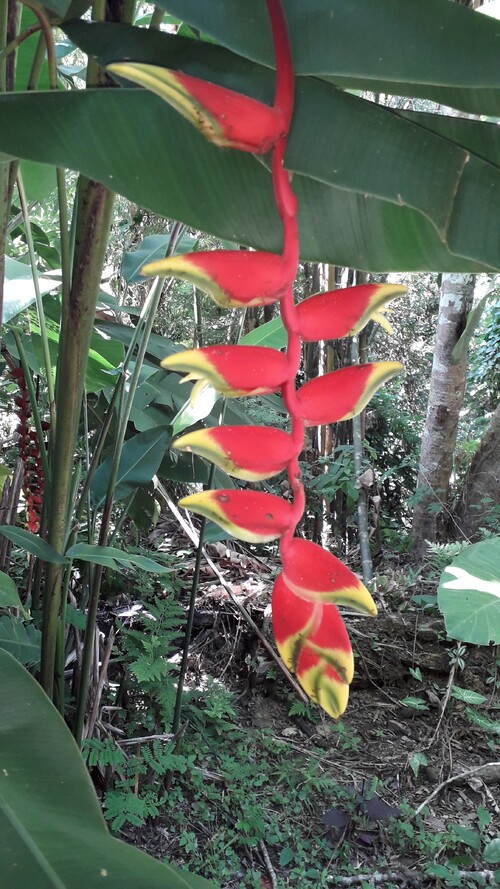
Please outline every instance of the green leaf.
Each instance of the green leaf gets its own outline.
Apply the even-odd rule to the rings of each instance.
[[[479,705],[483,703],[487,700],[486,696],[469,689],[463,688],[456,686],[452,686],[451,695],[456,699],[471,705]]]
[[[118,567],[135,567],[151,573],[168,573],[171,569],[163,564],[141,555],[133,553],[128,553],[115,547],[91,545],[82,543],[77,543],[67,550],[66,555],[68,558],[81,560],[99,564],[116,569]]]
[[[139,281],[145,282],[144,277],[140,274],[140,270],[146,263],[163,258],[167,247],[170,241],[170,234],[163,235],[150,235],[144,238],[139,247],[133,251],[125,252],[121,268],[121,274],[127,283],[133,283]],[[194,250],[197,243],[197,239],[190,235],[185,233],[177,243],[174,253],[180,254]]]
[[[167,338],[156,334],[151,334],[148,341],[146,355],[146,359],[157,367],[161,360],[176,351],[181,351],[183,347],[175,344]],[[128,347],[135,332],[132,327],[115,322],[98,321],[96,324],[97,329],[108,336],[113,341],[118,340]]]
[[[149,532],[156,524],[160,515],[160,505],[154,494],[153,486],[151,484],[150,489],[142,488],[137,491],[131,503],[128,507],[127,512],[129,516],[140,531],[145,534]]]
[[[66,623],[80,630],[84,631],[86,627],[87,619],[85,613],[74,607],[68,603],[66,607],[65,615]]]
[[[28,84],[39,41],[39,33],[34,33],[21,43],[16,52],[15,81],[15,87],[16,91],[23,91],[27,89]],[[39,64],[40,69],[37,84],[38,90],[46,90],[50,89],[50,82],[48,64],[46,54]],[[21,33],[39,21],[32,10],[23,6],[21,15],[20,28]]]
[[[451,364],[457,364],[461,359],[466,357],[469,344],[478,326],[487,302],[491,293],[497,290],[497,283],[496,277],[488,291],[479,301],[477,305],[470,311],[467,317],[466,326],[454,347],[451,354]]]
[[[71,5],[71,0],[45,0],[44,5],[46,8],[61,18],[65,18],[64,17]]]
[[[302,258],[376,271],[399,270],[482,271],[499,269],[500,259],[495,230],[500,202],[500,172],[497,167],[389,110],[307,78],[298,87],[296,111],[285,163],[294,174],[294,189],[298,198]],[[220,151],[205,140],[158,97],[138,88],[0,96],[0,112],[4,125],[0,133],[0,150],[79,170],[153,211],[185,222],[192,227],[257,248],[281,250],[281,229],[272,197],[270,175],[261,162],[241,152]],[[322,139],[310,138],[321,120]],[[64,129],[53,126],[55,120],[65,119]],[[203,201],[191,199],[194,194],[203,194]],[[37,129],[37,140],[32,140],[32,127]]]
[[[29,620],[32,618],[30,616],[25,610],[19,597],[15,583],[5,572],[0,571],[0,608],[16,608],[22,612],[24,619]]]
[[[15,608],[22,609],[22,604],[18,595],[16,586],[13,580],[4,572],[0,570],[0,608]]]
[[[417,778],[421,766],[424,765],[424,766],[428,764],[428,760],[426,754],[420,751],[414,751],[409,758],[408,763],[414,774]]]
[[[479,645],[498,644],[500,640],[500,538],[495,538],[465,547],[441,575],[438,590],[438,605],[444,617],[447,632],[450,637],[468,643]]]
[[[293,849],[289,847],[285,847],[280,851],[279,862],[280,867],[286,867],[295,857],[295,853]]]
[[[182,454],[178,455],[171,451],[167,453],[162,461],[158,471],[158,476],[163,479],[185,483],[196,483],[207,484],[209,474],[209,470],[206,462],[192,454]]]
[[[67,560],[43,539],[29,531],[13,526],[3,524],[0,528],[0,533],[20,548],[46,562],[58,564],[67,564]]]
[[[122,343],[109,337],[99,330],[93,330],[87,360],[85,372],[85,385],[87,392],[97,393],[102,390],[114,386],[119,368],[123,360],[124,351]],[[61,305],[59,300],[51,300],[45,302],[46,326],[52,366],[55,374],[58,360]],[[34,318],[31,324],[31,339],[34,353],[41,366],[43,366],[43,351],[38,320]]]
[[[132,491],[141,486],[149,483],[157,472],[171,438],[170,430],[163,427],[158,427],[137,434],[124,443],[120,460],[114,492],[114,500],[119,500],[129,495]],[[105,500],[112,460],[110,456],[98,468],[94,476],[91,487],[91,496],[97,507]]]
[[[413,696],[408,696],[400,701],[400,703],[412,709],[423,711],[429,709],[428,706],[422,698]]]
[[[220,395],[211,385],[207,384],[196,394],[193,400],[189,398],[174,418],[172,422],[172,436],[177,435],[188,427],[205,418],[210,414]]]
[[[500,838],[495,838],[485,846],[483,854],[483,859],[485,863],[491,864],[495,864],[500,863]]]
[[[10,257],[5,257],[5,283],[3,313],[3,324],[7,323],[35,301],[35,292],[30,265],[24,263]],[[43,276],[39,276],[40,290],[42,295],[58,289],[60,285],[59,281]]]
[[[40,203],[48,197],[56,190],[57,186],[56,172],[53,166],[38,163],[31,161],[25,160],[20,163],[20,171],[25,192],[28,203],[35,202]]]
[[[481,837],[477,830],[453,823],[452,828],[453,833],[466,845],[471,848],[477,850],[481,849]]]
[[[6,615],[0,617],[0,649],[8,652],[21,663],[27,665],[37,665],[40,659],[41,637],[41,633],[31,624],[26,624],[19,618]]]
[[[500,721],[495,721],[491,719],[483,714],[478,712],[470,707],[465,707],[465,714],[470,722],[481,727],[484,731],[494,733],[492,734],[500,735]]]
[[[303,0],[286,0],[284,6],[291,38],[296,74],[329,78],[340,87],[431,99],[440,104],[456,107],[474,114],[500,115],[500,74],[498,66],[498,25],[448,0],[424,0],[408,5],[396,0],[331,0],[315,0],[313,14],[305,15]],[[160,0],[159,5],[237,53],[271,67],[274,63],[274,53],[265,4],[252,4],[252,19],[241,14],[241,0],[218,0],[209,4],[201,0]]]
[[[463,209],[455,211],[452,204],[460,205],[462,193],[471,199],[470,178],[483,192],[482,207],[486,198],[492,199],[491,168],[476,169],[477,160],[437,139],[433,131],[435,115],[427,115],[430,134],[418,127],[404,128],[403,122],[408,116],[341,92],[316,79],[302,77],[298,82],[295,113],[285,164],[293,171],[334,187],[356,192],[363,203],[370,198],[389,202],[402,224],[414,225],[403,211],[405,207],[422,212],[425,219],[442,231],[443,243],[450,245],[452,253],[458,253],[448,240],[448,234],[464,243],[462,256],[476,256],[476,249],[481,250],[479,239],[463,219]],[[71,28],[74,39],[88,52],[95,51],[101,62],[116,60],[119,56],[176,68],[252,95],[264,101],[271,101],[274,87],[272,75],[221,48],[162,34],[143,31],[135,37],[131,26],[79,22]],[[307,242],[310,236],[318,248],[322,232],[313,231],[314,214],[301,222],[301,247],[303,258],[320,259],[320,254],[309,254]],[[419,242],[412,245],[412,251],[429,246],[436,236],[421,218],[409,237]],[[347,234],[338,224],[334,236],[321,250],[339,249]],[[374,213],[373,224],[380,226],[389,224],[389,218],[380,218],[377,205],[370,204],[368,212]],[[391,238],[397,238],[399,249],[411,249],[406,239],[398,238],[398,226],[391,223]],[[495,126],[480,124],[482,134],[474,142],[489,143],[485,135],[497,130]],[[357,216],[362,213],[360,205],[352,206],[350,199],[340,213]],[[324,196],[326,205],[331,200],[346,202],[346,194]],[[322,119],[322,139],[310,139]],[[489,248],[497,256],[496,242],[492,233]],[[427,267],[435,261],[433,247],[427,258]],[[370,240],[370,228],[367,224],[362,240]],[[472,253],[466,252],[473,239],[477,242]],[[379,239],[378,254],[388,246]],[[382,271],[382,265],[375,267],[370,256],[370,269]],[[302,184],[295,178],[299,199]],[[369,267],[363,252],[362,267]],[[497,165],[498,156],[487,158]],[[444,270],[445,256],[438,260]],[[323,220],[326,209],[319,213],[318,218]],[[408,258],[407,268],[416,268]],[[271,243],[268,237],[263,246]]]
[[[240,343],[246,345],[261,345],[280,350],[284,348],[287,344],[287,334],[282,321],[280,317],[263,324],[253,330],[241,338]]]
[[[0,783],[0,827],[2,838],[0,849],[0,870],[4,884],[9,889],[88,889],[103,884],[109,889],[211,889],[216,889],[202,878],[154,860],[141,851],[110,836],[101,813],[101,808],[79,750],[66,725],[35,680],[8,654],[0,651],[0,757],[2,764],[2,779]]]

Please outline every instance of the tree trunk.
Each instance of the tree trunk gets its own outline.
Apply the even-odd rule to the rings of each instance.
[[[415,551],[420,552],[425,551],[426,541],[446,540],[447,522],[447,506],[460,409],[463,403],[466,375],[466,356],[455,364],[451,364],[451,353],[465,327],[467,317],[472,305],[475,279],[473,275],[443,274],[433,365],[431,373],[427,413],[422,440],[417,492],[418,498],[414,508],[412,533]]]
[[[477,538],[480,528],[487,526],[493,517],[493,511],[500,503],[500,403],[499,403],[472,459],[467,478],[456,512],[456,518],[461,534],[468,539]],[[497,532],[500,520],[498,515]]]

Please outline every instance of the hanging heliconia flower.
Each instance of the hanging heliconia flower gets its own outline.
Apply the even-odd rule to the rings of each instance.
[[[173,445],[176,449],[197,454],[210,460],[225,471],[229,475],[247,481],[260,481],[271,477],[286,469],[287,465],[296,453],[296,447],[291,436],[282,430],[258,426],[218,426],[195,431],[177,438]]]
[[[279,390],[289,377],[289,368],[286,356],[280,352],[266,347],[221,345],[188,350],[172,354],[161,362],[163,368],[187,373],[185,380],[206,380],[218,391],[227,397],[240,397],[246,395],[268,394]]]
[[[295,277],[295,265],[288,263],[281,257],[271,253],[227,250],[208,251],[169,257],[146,265],[141,271],[146,275],[171,275],[189,282],[210,295],[216,303],[225,308],[262,306],[274,303],[283,296]]]
[[[257,491],[232,489],[227,490],[219,489],[192,494],[181,499],[179,505],[214,521],[234,536],[242,540],[253,543],[263,543],[278,539],[293,527],[293,507],[285,500],[274,495]]]
[[[149,89],[165,100],[189,121],[212,143],[223,148],[232,148],[257,154],[267,153],[287,131],[287,122],[280,110],[269,106],[231,90],[179,72],[144,63],[125,62],[109,64],[108,70]]]
[[[215,145],[260,154],[270,151],[274,197],[283,228],[282,253],[223,250],[172,257],[146,265],[141,271],[147,275],[172,275],[188,281],[208,293],[222,307],[264,306],[278,301],[288,337],[287,353],[256,346],[212,346],[176,353],[162,361],[163,368],[187,374],[186,380],[198,380],[194,388],[210,386],[228,398],[281,392],[291,423],[290,432],[258,426],[224,426],[191,432],[178,438],[173,447],[208,458],[230,475],[251,483],[266,479],[286,469],[292,500],[249,489],[208,490],[182,498],[178,504],[214,521],[237,538],[253,543],[279,540],[283,567],[272,590],[273,626],[278,649],[287,667],[295,672],[306,693],[336,719],[345,709],[354,669],[353,650],[336,605],[347,606],[368,615],[376,615],[376,607],[368,590],[346,566],[319,546],[294,535],[304,510],[305,499],[298,458],[303,445],[305,427],[345,420],[361,412],[378,387],[402,369],[398,362],[380,362],[349,367],[312,380],[296,391],[295,382],[301,358],[301,343],[354,335],[372,319],[391,329],[382,313],[386,304],[405,289],[397,285],[366,285],[315,295],[295,307],[292,288],[299,260],[297,204],[283,160],[294,106],[294,79],[292,58],[281,0],[266,0],[275,48],[276,88],[273,106],[180,72],[136,62],[114,63],[109,70],[153,91],[174,107]]]
[[[383,313],[388,302],[405,292],[406,288],[400,285],[386,284],[367,284],[312,295],[297,306],[297,312],[300,334],[303,341],[313,341],[335,339],[354,335],[360,332],[370,320],[377,321],[388,333],[392,333],[392,328]]]
[[[378,362],[358,365],[352,365],[316,378],[303,385],[297,394],[305,426],[317,426],[350,419],[361,413],[379,386],[401,371],[402,365],[398,362]]]

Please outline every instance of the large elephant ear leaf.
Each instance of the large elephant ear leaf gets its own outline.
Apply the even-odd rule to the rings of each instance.
[[[63,720],[32,676],[7,652],[0,650],[0,759],[2,766],[0,781],[0,869],[3,885],[12,889],[87,889],[103,884],[109,889],[185,889],[215,889],[214,885],[201,878],[162,863],[110,836],[101,813],[100,806],[78,748]]]
[[[463,642],[479,645],[498,644],[500,640],[500,536],[483,542],[467,546],[441,574],[438,591],[438,605],[444,617],[448,635]]]

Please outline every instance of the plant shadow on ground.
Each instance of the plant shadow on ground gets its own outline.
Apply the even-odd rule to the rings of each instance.
[[[223,889],[318,889],[334,885],[385,886],[476,886],[500,882],[500,831],[499,700],[494,649],[469,648],[458,652],[446,638],[441,618],[408,607],[399,590],[399,577],[392,578],[375,622],[350,617],[349,628],[355,649],[357,669],[347,713],[337,723],[322,715],[318,708],[302,703],[253,636],[223,589],[207,571],[200,588],[194,634],[190,654],[184,724],[179,738],[139,742],[134,746],[118,746],[111,740],[93,740],[87,746],[88,761],[102,781],[104,810],[112,829],[159,859],[166,858],[210,878]],[[232,590],[266,633],[270,580],[240,564],[227,570]],[[144,710],[133,724],[121,724],[128,737],[160,731],[155,715]],[[441,783],[487,763],[497,763],[442,787],[417,816],[416,812]],[[453,691],[442,714],[447,688]]]

